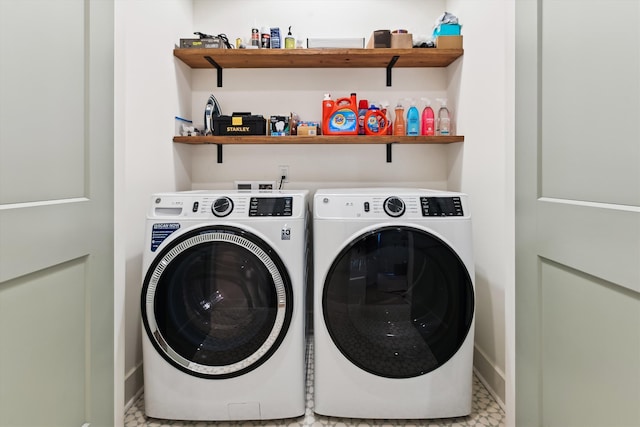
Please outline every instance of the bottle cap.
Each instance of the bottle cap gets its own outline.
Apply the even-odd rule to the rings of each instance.
[[[369,108],[367,100],[362,99],[362,100],[359,101],[358,108],[361,109],[367,109]]]

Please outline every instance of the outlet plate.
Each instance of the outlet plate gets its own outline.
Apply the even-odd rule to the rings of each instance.
[[[287,165],[281,165],[278,167],[279,169],[278,181],[282,180],[283,183],[288,183],[289,181],[289,166]],[[283,177],[285,178],[283,180],[282,176]]]

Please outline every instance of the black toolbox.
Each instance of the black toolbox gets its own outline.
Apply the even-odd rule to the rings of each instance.
[[[252,115],[249,113],[238,113],[234,112],[231,116],[226,116],[224,115],[213,117],[213,134],[221,136],[228,135],[232,136],[253,135],[266,135],[266,119],[261,115]]]

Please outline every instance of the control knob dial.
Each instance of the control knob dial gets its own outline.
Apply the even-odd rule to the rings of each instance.
[[[233,202],[230,198],[225,196],[226,197],[221,197],[215,200],[212,205],[211,209],[213,214],[217,217],[225,217],[231,213],[234,207]]]
[[[399,217],[403,215],[405,211],[405,204],[403,200],[395,196],[393,196],[386,199],[383,204],[384,210],[389,216],[394,217]]]

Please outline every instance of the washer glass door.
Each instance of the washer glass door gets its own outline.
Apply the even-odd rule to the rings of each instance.
[[[243,374],[259,366],[275,352],[286,334],[292,314],[292,292],[290,280],[283,263],[270,246],[253,234],[234,227],[218,226],[201,228],[178,237],[159,253],[146,274],[142,296],[142,317],[147,334],[158,352],[173,365],[192,375],[208,378],[226,378]]]
[[[472,325],[474,306],[474,294],[472,281],[466,268],[454,250],[439,238],[425,231],[409,227],[385,227],[359,236],[336,257],[328,273],[323,290],[323,313],[326,326],[333,341],[345,357],[365,371],[387,378],[407,378],[422,375],[434,370],[449,360],[462,345]]]

